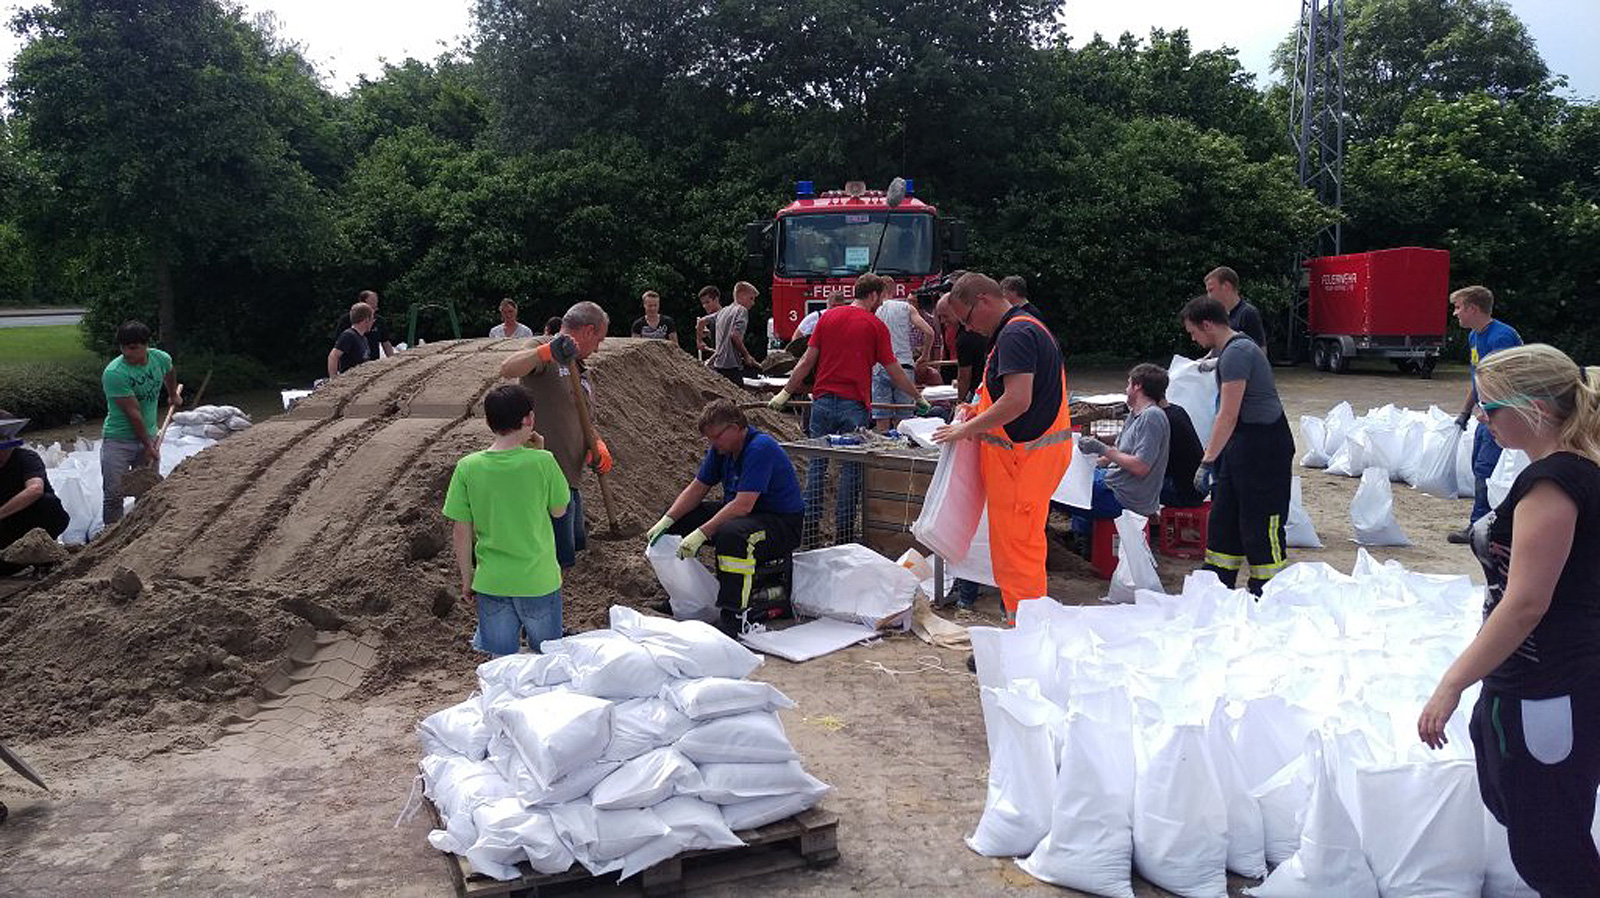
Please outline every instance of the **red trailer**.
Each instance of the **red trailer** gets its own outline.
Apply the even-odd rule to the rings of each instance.
[[[1309,326],[1313,359],[1318,369],[1342,374],[1353,357],[1377,357],[1390,359],[1402,370],[1430,376],[1444,342],[1448,321],[1449,251],[1412,247],[1405,247],[1361,253],[1315,258],[1304,263],[1309,270]]]

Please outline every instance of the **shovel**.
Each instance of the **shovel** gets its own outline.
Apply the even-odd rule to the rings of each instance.
[[[4,744],[0,744],[0,758],[12,769],[31,782],[48,792],[49,788],[38,774],[25,762],[6,748]]]
[[[140,498],[160,481],[159,455],[146,466],[140,466],[124,476],[122,483],[122,494],[126,497]],[[169,404],[169,408],[155,441],[158,453],[176,410],[177,404]],[[208,371],[194,399],[194,405],[198,405],[212,376],[212,372]],[[179,384],[176,392],[180,402],[183,392],[183,385]]]
[[[594,427],[587,400],[582,387],[576,361],[566,365],[573,392],[575,404],[584,433],[587,448],[592,454],[595,450],[598,442],[598,437]],[[599,483],[612,537],[620,537],[621,533],[615,513],[613,500],[607,476],[597,470],[596,475]]]

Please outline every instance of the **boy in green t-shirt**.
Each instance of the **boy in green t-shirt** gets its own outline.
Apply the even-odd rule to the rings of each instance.
[[[556,559],[552,519],[565,513],[570,495],[567,481],[551,452],[525,445],[536,439],[531,396],[519,384],[505,384],[490,390],[483,401],[486,420],[496,436],[489,449],[460,458],[453,470],[442,513],[453,522],[453,544],[464,598],[476,601],[479,634],[474,644],[494,657],[519,652],[522,630],[536,652],[541,642],[562,637],[561,571]]]
[[[173,405],[181,405],[171,357],[164,351],[149,347],[151,331],[139,321],[128,321],[118,328],[116,339],[121,351],[103,370],[102,383],[108,410],[103,426],[100,458],[103,494],[103,522],[107,526],[117,523],[123,516],[122,480],[130,470],[141,465],[159,465],[159,450],[155,442],[159,425],[158,401],[163,385]]]

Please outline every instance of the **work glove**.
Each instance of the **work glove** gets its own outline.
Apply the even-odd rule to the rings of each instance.
[[[538,346],[535,350],[535,357],[541,362],[547,364],[553,363],[564,366],[569,364],[577,359],[577,347],[570,335],[562,334],[556,336],[549,341]]]
[[[767,404],[769,408],[775,411],[782,411],[791,397],[790,392],[786,389],[780,389],[769,401]]]
[[[1202,462],[1196,471],[1193,484],[1197,492],[1203,496],[1210,495],[1214,482],[1214,462]]]
[[[1196,366],[1198,371],[1206,373],[1214,371],[1217,367],[1219,362],[1218,358],[1213,357],[1202,359]]]
[[[672,517],[665,515],[656,524],[651,527],[647,533],[647,545],[653,545],[675,522]]]
[[[1102,456],[1106,454],[1108,447],[1100,440],[1090,435],[1082,435],[1078,437],[1077,444],[1078,449],[1083,453]]]
[[[925,417],[931,414],[933,406],[919,393],[917,396],[914,410],[917,417]]]
[[[697,528],[684,538],[676,553],[678,558],[687,560],[694,557],[707,539],[706,533]]]
[[[1455,424],[1459,430],[1465,431],[1472,417],[1471,412],[1465,411],[1456,417]]]
[[[586,454],[586,463],[592,466],[598,474],[608,474],[613,466],[613,459],[604,440],[596,439],[595,447]]]

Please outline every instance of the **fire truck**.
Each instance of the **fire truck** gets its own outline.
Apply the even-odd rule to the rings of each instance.
[[[843,189],[817,192],[812,181],[797,181],[794,200],[778,211],[772,220],[753,222],[745,227],[750,267],[770,272],[772,313],[768,326],[769,346],[780,346],[792,339],[801,320],[810,312],[824,308],[830,295],[853,296],[854,280],[868,270],[894,279],[896,295],[908,296],[926,285],[932,285],[963,264],[966,246],[965,224],[941,217],[937,209],[915,197],[914,183],[908,179],[903,200],[896,191],[868,190],[863,181],[848,181]]]

